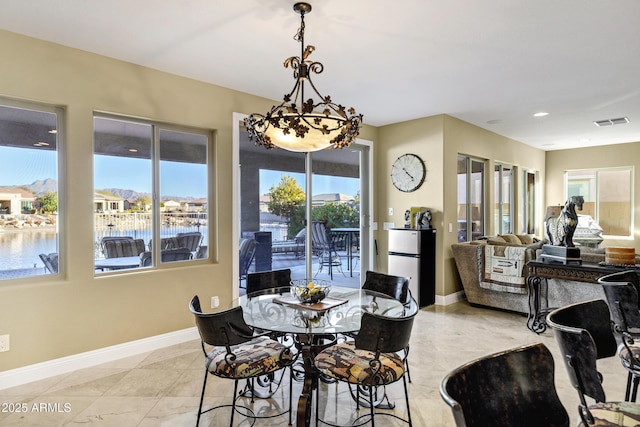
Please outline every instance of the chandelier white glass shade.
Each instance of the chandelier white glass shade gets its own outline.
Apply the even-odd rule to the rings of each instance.
[[[333,102],[330,96],[322,96],[316,88],[311,79],[311,73],[320,74],[324,68],[321,63],[308,60],[309,55],[316,49],[311,45],[304,47],[304,33],[305,27],[304,16],[312,10],[308,3],[296,3],[293,8],[301,17],[301,25],[295,37],[301,44],[301,55],[287,58],[284,63],[285,68],[292,67],[295,81],[292,91],[284,96],[284,103],[274,107],[264,115],[255,113],[245,119],[245,124],[250,140],[268,149],[279,147],[289,151],[304,152],[311,152],[329,148],[345,148],[358,137],[363,116],[351,108],[347,109],[341,105]],[[305,100],[305,91],[307,87],[311,89],[313,96]]]

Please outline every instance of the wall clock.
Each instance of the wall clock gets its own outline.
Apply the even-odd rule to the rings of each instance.
[[[426,168],[424,163],[420,157],[414,154],[404,154],[396,159],[396,160],[393,164],[391,172],[391,179],[394,186],[399,190],[405,192],[411,192],[416,190],[421,186],[425,179],[426,175]]]

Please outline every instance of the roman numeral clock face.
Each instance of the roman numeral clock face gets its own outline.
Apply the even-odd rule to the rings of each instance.
[[[416,190],[421,186],[425,179],[426,173],[426,168],[424,163],[421,158],[413,154],[405,154],[397,158],[392,167],[391,174],[391,179],[394,186],[399,190],[405,192],[411,192]]]

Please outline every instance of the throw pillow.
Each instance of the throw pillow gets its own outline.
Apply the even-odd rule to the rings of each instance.
[[[500,234],[498,236],[505,240],[508,243],[516,245],[521,245],[522,243],[521,241],[516,235],[512,234]]]
[[[534,239],[533,236],[526,234],[518,234],[520,235],[516,235],[522,244],[528,245],[534,243]]]

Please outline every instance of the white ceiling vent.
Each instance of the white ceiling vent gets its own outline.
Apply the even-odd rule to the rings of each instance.
[[[623,118],[607,119],[598,121],[594,121],[594,124],[599,127],[614,125],[619,124],[629,123],[629,119],[626,117],[621,117]]]

